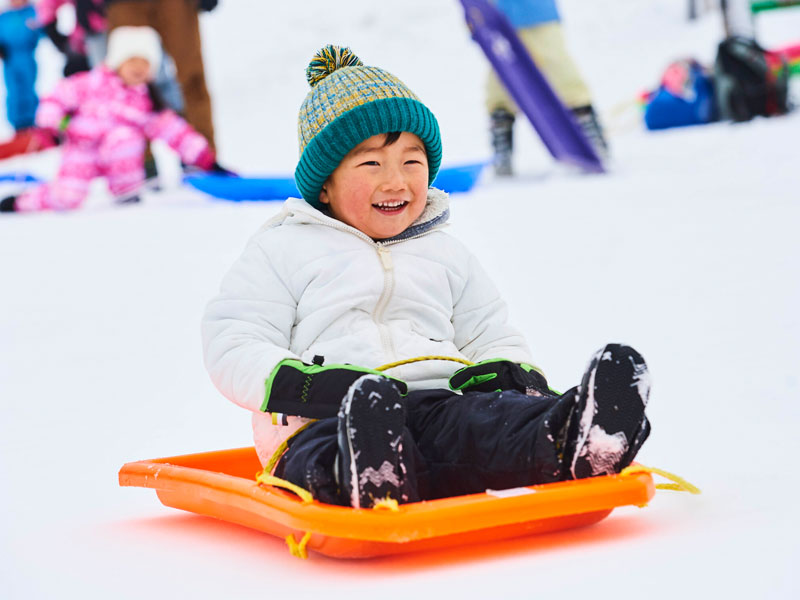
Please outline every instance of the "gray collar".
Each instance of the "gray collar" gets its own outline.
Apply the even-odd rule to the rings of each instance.
[[[423,234],[444,224],[449,219],[449,197],[447,193],[435,188],[429,188],[428,192],[426,205],[421,215],[405,230],[399,234],[390,238],[379,240],[375,240],[383,243],[403,241]]]

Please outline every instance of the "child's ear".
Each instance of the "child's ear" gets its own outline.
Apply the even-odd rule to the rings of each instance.
[[[319,197],[319,201],[323,204],[329,204],[330,201],[328,195],[326,188],[327,182],[323,186],[320,192]]]

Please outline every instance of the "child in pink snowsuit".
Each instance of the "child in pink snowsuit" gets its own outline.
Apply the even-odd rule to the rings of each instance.
[[[160,139],[176,151],[184,162],[208,170],[216,165],[214,153],[205,139],[172,110],[157,110],[148,84],[157,68],[162,52],[158,34],[150,27],[120,27],[111,32],[106,64],[62,80],[52,94],[42,99],[36,117],[37,126],[57,133],[65,117],[70,117],[64,133],[65,138],[61,165],[55,180],[22,194],[3,209],[22,212],[46,210],[65,210],[79,207],[87,195],[91,181],[98,176],[106,176],[110,193],[120,201],[136,196],[145,179],[144,154],[147,139]]]

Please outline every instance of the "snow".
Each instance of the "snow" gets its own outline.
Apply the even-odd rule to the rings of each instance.
[[[553,164],[524,121],[517,124],[519,177],[506,183],[487,178],[473,193],[452,198],[452,233],[468,240],[507,298],[513,320],[527,333],[538,363],[558,390],[575,385],[590,355],[609,341],[629,342],[645,355],[654,378],[648,414],[654,431],[638,457],[642,463],[677,472],[704,490],[701,496],[659,491],[649,507],[617,509],[607,520],[586,529],[416,556],[344,562],[313,554],[306,562],[291,557],[281,539],[161,506],[152,490],[117,487],[117,471],[125,461],[250,445],[250,416],[217,394],[202,367],[198,324],[204,305],[251,233],[279,208],[277,203],[220,203],[178,186],[174,157],[159,148],[169,185],[139,206],[112,208],[101,183],[78,213],[0,217],[0,598],[348,598],[377,593],[381,598],[436,597],[671,597],[797,598],[800,587],[795,571],[800,558],[796,457],[800,454],[800,324],[798,139],[800,112],[779,118],[653,133],[644,131],[632,105],[638,92],[653,85],[669,60],[690,55],[708,63],[722,31],[715,12],[687,23],[684,3],[668,0],[561,0],[568,40],[612,135],[613,170],[606,176],[581,176]],[[347,43],[368,63],[385,67],[405,80],[441,119],[447,165],[482,159],[488,155],[481,87],[486,62],[469,39],[456,1],[274,3],[228,0],[202,19],[205,47],[222,163],[246,173],[290,173],[296,161],[295,113],[306,91],[303,68],[323,43]],[[797,42],[800,8],[759,15],[755,28],[765,46]],[[3,162],[2,171],[25,168],[49,176],[57,166],[57,151]],[[45,41],[40,46],[42,92],[56,81],[60,62]]]

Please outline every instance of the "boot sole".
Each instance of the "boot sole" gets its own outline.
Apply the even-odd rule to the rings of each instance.
[[[643,358],[632,348],[615,344],[610,344],[594,356],[581,383],[580,399],[576,415],[579,419],[578,437],[570,468],[572,475],[575,479],[615,473],[633,458],[629,450],[640,447],[650,430],[643,413],[649,396],[649,374]]]

